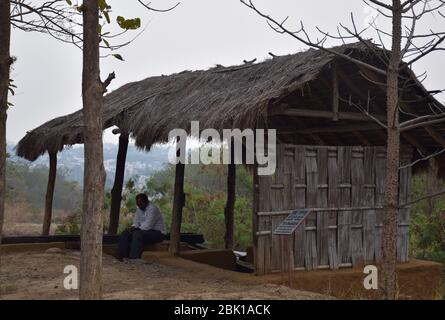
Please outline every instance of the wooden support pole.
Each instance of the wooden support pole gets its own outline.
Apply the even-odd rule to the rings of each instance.
[[[234,153],[234,141],[231,141],[230,146],[230,164],[228,164],[227,187],[227,199],[225,208],[224,212],[225,220],[225,248],[233,250],[234,242],[234,212],[236,197],[236,169]]]
[[[286,237],[287,248],[286,252],[287,256],[287,260],[288,266],[287,265],[288,271],[288,279],[289,287],[291,288],[293,287],[294,269],[294,262],[293,243],[293,239],[294,239],[293,235],[291,235]]]
[[[284,286],[285,282],[284,278],[285,278],[284,274],[286,269],[285,258],[284,240],[282,235],[279,236],[280,248],[280,257],[281,261],[280,265],[281,273],[281,282]]]
[[[129,139],[129,133],[121,131],[119,138],[119,144],[116,163],[116,167],[114,183],[111,192],[111,203],[110,212],[109,219],[110,217],[109,225],[108,234],[117,234],[119,224],[120,210],[122,197],[122,193],[124,181],[125,168]]]
[[[257,235],[259,224],[258,217],[257,213],[260,211],[259,204],[259,183],[258,168],[258,164],[256,160],[256,155],[255,157],[253,167],[253,192],[252,199],[253,197],[252,206],[252,230],[253,230],[252,234],[253,250],[254,260],[255,274],[262,274],[265,267],[260,267],[260,263],[263,263],[263,261],[259,261],[258,256],[259,255],[258,248],[258,235]],[[256,154],[256,146],[255,148],[255,156]],[[255,140],[256,142],[256,135]]]
[[[55,185],[57,168],[57,152],[49,152],[49,171],[47,187],[46,195],[45,200],[45,208],[43,224],[42,231],[42,235],[49,235],[52,217],[52,209]]]
[[[174,197],[173,201],[172,218],[170,236],[170,240],[169,253],[174,256],[179,255],[180,249],[180,235],[182,219],[182,210],[185,203],[184,184],[185,163],[178,162],[176,165],[175,174]],[[178,147],[177,156],[179,157],[180,150]],[[179,138],[177,142],[179,144]]]

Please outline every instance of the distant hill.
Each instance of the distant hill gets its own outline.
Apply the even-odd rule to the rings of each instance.
[[[135,146],[131,144],[128,148],[126,163],[125,180],[134,178],[137,184],[141,184],[145,182],[147,178],[155,172],[164,168],[168,162],[168,148],[161,146],[156,146],[148,153],[137,150]],[[83,146],[79,145],[65,150],[58,155],[58,171],[66,177],[66,180],[78,182],[81,186],[83,183],[83,171],[84,157]],[[104,143],[104,164],[107,175],[106,182],[106,188],[112,188],[115,173],[116,159],[118,148],[118,144]],[[31,167],[48,167],[49,160],[47,154],[40,157],[34,162],[30,162],[16,156],[15,155],[14,145],[8,144],[7,151],[10,156],[9,160],[16,162],[24,162],[29,163]]]

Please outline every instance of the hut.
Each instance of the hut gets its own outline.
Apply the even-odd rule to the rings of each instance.
[[[117,125],[115,132],[120,134],[115,186],[112,193],[111,232],[115,232],[117,227],[126,151],[129,137],[134,138],[136,146],[147,151],[156,143],[166,142],[171,129],[181,128],[190,132],[191,121],[200,121],[200,129],[213,128],[220,132],[224,129],[272,128],[277,130],[277,170],[273,176],[257,176],[257,166],[253,166],[254,185],[253,204],[253,231],[254,265],[258,274],[270,272],[279,267],[278,240],[271,232],[294,208],[312,208],[312,213],[295,235],[293,245],[295,268],[310,269],[347,267],[379,260],[382,223],[382,207],[384,184],[386,132],[386,102],[385,75],[327,51],[311,49],[291,55],[275,57],[260,63],[250,63],[229,67],[218,66],[204,71],[188,71],[167,76],[152,77],[128,84],[106,95],[103,113],[104,130]],[[409,201],[409,183],[412,171],[411,162],[445,147],[444,108],[423,86],[407,66],[402,66],[400,78],[401,90],[399,114],[402,149],[400,177],[400,204]],[[56,166],[56,154],[69,145],[82,143],[82,110],[54,119],[27,133],[17,146],[17,155],[33,161],[46,152],[50,155],[50,175],[46,205],[46,218],[51,217],[51,204]],[[385,71],[387,52],[368,43],[355,43],[330,49]],[[173,220],[171,231],[171,253],[178,253],[182,207],[185,201],[183,192],[184,164],[177,164],[176,173]],[[408,255],[409,207],[400,210],[397,252],[399,261],[407,261]],[[229,163],[228,188],[226,211],[226,243],[229,248],[233,234],[233,215],[235,166]]]

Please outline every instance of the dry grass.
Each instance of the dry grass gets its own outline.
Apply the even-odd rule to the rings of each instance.
[[[42,209],[36,208],[25,202],[19,202],[15,203],[7,202],[5,206],[5,217],[3,231],[4,236],[34,236],[41,235],[43,218],[44,214]],[[49,232],[53,235],[58,224],[62,223],[63,219],[70,213],[60,210],[53,210],[53,223]]]

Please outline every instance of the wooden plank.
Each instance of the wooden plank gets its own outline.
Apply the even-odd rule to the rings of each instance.
[[[252,210],[252,228],[253,232],[252,236],[253,252],[253,263],[255,270],[255,274],[259,274],[259,265],[260,265],[258,256],[259,254],[258,232],[259,230],[259,218],[258,213],[260,210],[260,197],[259,193],[260,189],[260,183],[258,173],[258,165],[256,162],[253,164],[252,183],[253,181]]]
[[[256,265],[256,270],[257,274],[264,274],[270,271],[270,253],[271,249],[270,242],[270,236],[259,236],[257,242],[257,249],[256,258],[257,256]],[[270,217],[264,216],[260,216],[262,217],[258,217],[258,224],[259,232],[264,231],[270,231]]]
[[[307,187],[306,194],[306,207],[315,207],[317,203],[318,170],[317,161],[317,156],[316,151],[312,148],[307,147],[305,152],[306,170],[306,183]],[[312,230],[310,231],[306,231],[305,240],[305,266],[307,270],[316,270],[318,262],[317,253],[317,237],[316,230]],[[317,218],[316,213],[312,213],[306,220],[306,227],[317,227]]]
[[[271,233],[270,216],[259,216],[255,212],[257,223],[257,232],[269,232],[269,235],[265,236],[261,236],[257,237],[257,243],[255,253],[256,260],[255,263],[256,274],[264,274],[270,272],[271,259],[270,255],[271,249],[271,238],[270,231]],[[258,188],[258,210],[261,211],[265,210],[269,211],[271,209],[270,204],[271,203],[270,196],[270,190],[272,183],[272,176],[257,176]]]
[[[283,185],[283,187],[279,189],[271,188],[270,191],[270,207],[273,211],[277,210],[278,211],[287,209],[285,205],[284,190],[285,190],[284,185],[285,176],[284,169],[284,144],[278,144],[276,150],[277,168],[274,176],[272,179],[272,185]],[[280,248],[280,241],[278,236],[272,234],[271,243],[271,269],[276,270],[280,268],[280,258],[279,254]],[[281,222],[286,216],[271,216],[271,231],[275,230]]]
[[[339,189],[338,206],[341,207],[351,207],[351,165],[352,147],[338,147],[338,156]],[[338,227],[337,231],[338,245],[338,260],[340,264],[345,263],[352,263],[351,253],[350,236],[351,215],[351,211],[338,211]]]
[[[287,254],[288,254],[287,258],[288,266],[287,265],[288,273],[288,277],[289,287],[291,288],[293,287],[294,269],[295,268],[294,263],[294,250],[293,243],[294,245],[293,237],[286,237]]]
[[[283,209],[291,210],[295,209],[295,198],[294,177],[294,167],[295,159],[294,161],[295,153],[295,147],[293,146],[291,147],[287,145],[282,145],[281,157],[283,157],[282,164],[283,168],[282,173],[282,177],[283,181],[282,182],[284,186],[283,195]]]
[[[326,147],[318,147],[317,150],[318,183],[317,199],[317,207],[323,208],[327,208],[328,204],[328,173],[328,156],[327,158],[328,151]],[[328,218],[326,213],[321,211],[317,213],[317,247],[318,265],[325,265],[329,264],[328,245]]]
[[[375,148],[371,147],[364,147],[364,187],[363,206],[375,206],[375,191],[376,187],[375,182]],[[375,210],[368,210],[363,212],[363,224],[364,228],[363,232],[364,248],[364,259],[365,263],[373,263],[375,256],[375,234],[376,214]]]
[[[408,262],[409,238],[409,217],[410,211],[409,207],[399,209],[398,217],[398,225],[397,248],[397,257],[398,261],[403,262]],[[410,200],[411,167],[407,167],[399,170],[399,204],[408,203]],[[410,148],[402,149],[400,160],[402,166],[409,164],[412,160],[412,153]]]
[[[386,149],[383,147],[376,147],[375,150],[375,181],[376,185],[375,196],[375,202],[376,206],[383,206],[384,202],[385,180],[386,154]],[[382,225],[383,219],[383,210],[379,208],[376,212],[375,242],[375,262],[381,262],[382,258],[381,248],[382,240],[382,228],[377,226]]]
[[[352,186],[351,195],[351,202],[353,207],[362,205],[364,184],[364,177],[363,148],[359,147],[354,147],[352,151],[351,166],[351,182]],[[351,237],[350,239],[351,243],[352,263],[354,267],[357,266],[362,265],[364,261],[363,236],[363,217],[362,212],[353,210],[351,222],[354,227],[351,227]]]
[[[295,208],[305,208],[306,204],[306,174],[305,163],[306,165],[305,147],[301,146],[295,146],[294,167],[294,198]],[[301,227],[296,230],[294,238],[294,259],[295,267],[299,268],[304,267],[305,263],[305,232],[306,222],[304,221]]]
[[[334,208],[338,206],[339,202],[339,181],[338,158],[338,151],[336,147],[328,148],[328,186],[329,184],[328,193],[328,204],[330,208]],[[338,262],[337,239],[337,235],[338,211],[327,211],[328,239],[328,250],[329,264],[331,269],[338,269]],[[334,226],[337,228],[330,228]]]

